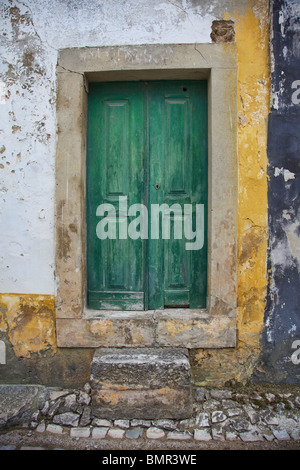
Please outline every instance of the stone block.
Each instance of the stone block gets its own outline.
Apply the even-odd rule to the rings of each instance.
[[[113,439],[122,439],[124,437],[125,431],[124,429],[111,428],[110,430],[109,428],[107,435]]]
[[[108,427],[100,427],[98,428],[94,428],[92,431],[92,438],[97,439],[104,439],[106,437],[107,433],[110,428]]]
[[[205,429],[195,429],[194,434],[194,439],[198,441],[208,441],[212,439],[211,435],[209,431]]]
[[[164,436],[165,438],[165,431],[156,427],[150,427],[146,432],[146,437],[149,439],[162,439]]]
[[[47,429],[46,427],[46,431],[54,434],[62,434],[63,432],[63,427],[59,425],[51,424],[52,423],[48,424]]]
[[[82,427],[80,428],[71,428],[70,432],[70,436],[76,438],[85,438],[90,437],[90,428],[88,427]]]
[[[110,419],[162,419],[166,418],[183,419],[191,416],[192,408],[190,374],[190,364],[186,350],[171,348],[105,348],[96,350],[91,366],[92,406],[94,417]]]

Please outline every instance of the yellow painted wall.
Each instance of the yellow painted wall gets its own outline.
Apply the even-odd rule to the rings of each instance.
[[[0,294],[0,332],[6,333],[13,347],[15,355],[19,357],[30,357],[32,353],[38,353],[43,350],[50,349],[55,352],[56,348],[55,325],[55,301],[54,296],[19,294]]]
[[[227,13],[223,18],[233,20],[235,24],[235,37],[238,55],[238,147],[239,169],[238,232],[238,292],[237,345],[236,349],[212,350],[202,350],[194,353],[194,377],[197,384],[222,384],[229,380],[244,382],[250,377],[261,350],[260,335],[264,326],[264,314],[267,283],[267,136],[267,122],[270,102],[269,31],[268,0],[249,1],[247,12],[242,14],[237,10]]]

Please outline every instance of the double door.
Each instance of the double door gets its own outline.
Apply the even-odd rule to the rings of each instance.
[[[146,82],[131,82],[91,83],[89,87],[87,144],[87,208],[87,306],[93,309],[132,310],[147,310],[177,307],[186,308],[205,308],[207,274],[207,81],[150,81]]]

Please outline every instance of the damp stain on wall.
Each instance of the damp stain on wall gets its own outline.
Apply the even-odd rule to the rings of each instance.
[[[55,354],[56,346],[55,321],[55,305],[54,296],[6,294],[0,294],[0,332],[6,333],[16,356],[29,358],[33,353],[38,353],[42,351],[49,350]]]

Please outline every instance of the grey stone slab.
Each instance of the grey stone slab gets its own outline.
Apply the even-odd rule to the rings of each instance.
[[[105,438],[107,434],[109,429],[111,428],[107,427],[97,427],[92,429],[92,438],[97,439],[103,439]]]
[[[80,418],[79,425],[84,427],[90,424],[92,419],[91,408],[88,406],[84,406],[82,414]]]
[[[63,432],[63,427],[60,425],[58,425],[50,423],[50,424],[47,425],[46,431],[51,433],[54,434],[62,434]]]
[[[291,432],[291,437],[295,440],[300,440],[300,429],[296,429],[292,431]]]
[[[122,429],[128,429],[130,426],[130,421],[128,420],[122,419],[118,420],[118,419],[114,421],[114,426],[118,427]]]
[[[211,390],[210,393],[211,397],[218,400],[227,399],[231,399],[232,397],[232,392],[231,390],[223,389],[218,390],[218,389],[216,390]]]
[[[271,425],[278,425],[279,423],[279,421],[275,414],[270,410],[262,410],[264,411],[260,412],[260,416],[266,424]]]
[[[187,350],[171,348],[98,348],[95,353],[91,365],[91,384],[92,390],[97,385],[97,381],[102,384],[123,384],[126,377],[125,383],[129,386],[136,386],[153,389],[157,387],[161,388],[165,386],[176,388],[190,386],[190,365]]]
[[[196,418],[196,426],[200,428],[206,427],[210,427],[210,417],[209,413],[201,412]]]
[[[98,418],[94,418],[92,422],[92,425],[95,426],[104,427],[108,427],[108,428],[113,426],[113,425],[112,421],[104,419]]]
[[[153,420],[153,425],[157,426],[156,427],[171,431],[174,430],[176,430],[177,426],[175,421],[170,419],[156,419],[158,420]]]
[[[249,421],[245,418],[241,416],[237,416],[237,417],[230,418],[230,422],[233,427],[235,431],[240,432],[238,433],[249,431],[251,426]]]
[[[264,441],[263,436],[256,431],[255,430],[251,430],[246,432],[241,432],[239,435],[241,439],[245,442],[253,442]]]
[[[158,428],[154,426],[153,426],[149,428],[148,428],[146,432],[146,437],[150,439],[161,439],[165,437],[165,431],[162,429]]]
[[[271,403],[275,401],[276,400],[276,396],[272,393],[266,393],[265,396],[267,400]]]
[[[70,411],[75,412],[77,409],[78,405],[77,401],[77,397],[75,393],[72,393],[64,398],[63,408],[63,411]]]
[[[207,429],[195,429],[194,434],[194,439],[198,441],[208,441],[212,439],[212,437],[210,431]]]
[[[42,433],[45,432],[46,428],[46,425],[44,421],[41,422],[41,424],[40,422],[36,428],[36,432]]]
[[[217,410],[212,412],[212,423],[219,423],[225,421],[227,418],[226,414],[222,411]]]
[[[49,397],[51,401],[55,401],[59,398],[63,397],[69,394],[69,391],[67,390],[52,390],[51,392],[50,390],[50,395]]]
[[[0,385],[0,428],[6,425],[10,426],[11,425],[29,426],[32,418],[33,413],[41,409],[49,397],[49,390],[41,386],[33,385]]]
[[[238,407],[239,407],[239,404],[235,401],[231,399],[222,399],[222,406],[224,410],[225,408],[225,410],[229,408]]]
[[[125,434],[125,430],[120,428],[110,428],[107,433],[107,436],[113,439],[121,439],[123,438]]]
[[[189,418],[191,419],[180,420],[177,425],[177,426],[180,431],[191,428],[195,426],[195,419],[193,418]]]
[[[243,407],[250,420],[251,424],[256,424],[259,420],[259,413],[250,406],[252,405],[244,405],[244,407]]]
[[[226,414],[227,413],[229,417],[239,416],[243,414],[243,410],[240,408],[229,408],[226,410]]]
[[[223,427],[219,424],[214,424],[211,429],[213,439],[216,440],[220,441],[224,441],[225,439],[225,437],[223,431]]]
[[[90,395],[86,392],[84,391],[80,391],[78,399],[78,403],[79,403],[83,405],[89,405],[91,400],[91,399]]]
[[[63,409],[64,401],[64,400],[65,399],[61,398],[56,401],[51,403],[49,408],[47,412],[47,416],[51,418],[61,409]],[[65,411],[67,411],[66,407],[64,410]]]
[[[196,391],[195,389],[195,394],[194,398],[197,403],[202,403],[204,400],[209,398],[210,394],[208,390],[206,388],[202,387],[197,387]]]
[[[203,403],[203,410],[206,411],[210,411],[217,410],[221,405],[220,401],[212,399],[209,399]]]
[[[233,431],[225,431],[225,440],[231,441],[235,441],[240,439],[238,433],[237,433]]]
[[[140,426],[138,427],[143,427],[147,428],[151,426],[151,421],[149,420],[137,419],[133,419],[132,421],[131,419],[130,425],[133,427]]]
[[[125,434],[125,437],[129,439],[137,439],[141,437],[142,437],[144,430],[142,427],[138,426],[127,430]]]
[[[192,436],[188,433],[187,432],[170,431],[167,435],[167,439],[174,440],[187,440],[191,439]]]
[[[274,434],[268,426],[260,422],[256,427],[258,431],[266,440],[270,442],[274,440],[275,438]]]
[[[71,428],[70,431],[70,436],[76,438],[88,438],[90,435],[90,431],[91,431],[89,427],[80,427],[76,428]]]
[[[53,423],[65,426],[78,426],[79,420],[79,415],[75,413],[70,412],[66,412],[58,415],[55,415],[53,419]]]
[[[290,438],[290,437],[286,429],[282,427],[271,427],[272,431],[274,435],[277,440],[282,441],[289,440]]]

